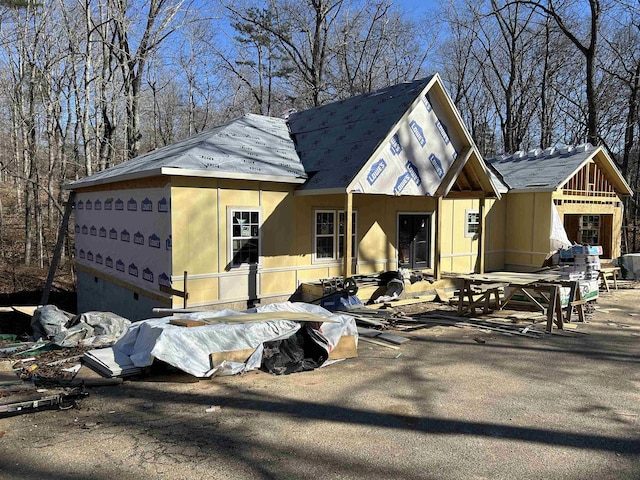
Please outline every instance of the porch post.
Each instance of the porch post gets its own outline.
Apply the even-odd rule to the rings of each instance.
[[[353,207],[352,203],[353,195],[351,192],[347,192],[346,196],[345,215],[345,236],[343,256],[344,264],[344,278],[349,278],[352,274],[351,268],[352,264],[351,254],[352,248],[352,235],[353,231],[352,220],[352,215]]]
[[[479,200],[479,221],[478,244],[478,260],[477,264],[478,266],[477,273],[481,274],[485,273],[485,229],[486,212],[485,205],[485,197],[483,193]]]
[[[441,195],[436,197],[435,220],[435,232],[434,261],[434,280],[437,281],[441,279],[441,249],[442,243],[441,239],[442,235],[442,203],[443,199]]]

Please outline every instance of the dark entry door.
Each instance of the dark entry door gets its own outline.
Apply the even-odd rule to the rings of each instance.
[[[431,257],[430,253],[431,247],[430,243],[431,235],[431,215],[425,214],[400,214],[398,224],[398,246],[399,266],[403,268],[417,269],[430,268],[432,263],[430,261]]]

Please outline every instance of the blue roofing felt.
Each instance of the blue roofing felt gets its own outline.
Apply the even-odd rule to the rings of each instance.
[[[308,110],[292,114],[288,120],[289,128],[305,170],[310,177],[300,190],[346,188],[372,155],[394,126],[398,122],[431,80],[431,76],[426,78],[396,85]]]
[[[530,152],[517,152],[513,154],[506,154],[485,160],[493,168],[503,182],[512,190],[538,190],[543,189],[554,190],[562,184],[587,160],[594,154],[595,149],[592,145],[574,147],[569,147],[543,150],[537,149]]]
[[[198,134],[176,143],[153,151],[69,184],[69,188],[80,187],[99,181],[117,181],[121,176],[156,170],[162,167],[180,168],[180,169],[223,172],[236,174],[257,175],[297,178],[307,178],[306,174],[300,162],[289,134],[285,120],[251,114],[247,114],[226,124]]]

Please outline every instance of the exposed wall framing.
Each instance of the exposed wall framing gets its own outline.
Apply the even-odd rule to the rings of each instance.
[[[572,177],[564,185],[562,191],[565,195],[591,196],[608,197],[617,197],[614,187],[608,180],[605,173],[601,169],[594,161],[589,161]]]

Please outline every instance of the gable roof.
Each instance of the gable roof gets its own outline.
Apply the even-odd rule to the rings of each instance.
[[[632,195],[632,191],[612,160],[602,147],[594,147],[588,143],[573,147],[569,146],[560,148],[535,149],[528,152],[520,151],[513,154],[505,154],[486,160],[490,167],[494,169],[500,178],[508,187],[510,192],[543,191],[554,191],[560,188],[578,171],[588,162],[592,159],[607,173],[607,177],[614,187],[616,192],[621,195]]]
[[[387,87],[382,89],[293,114],[289,118],[288,123],[297,150],[306,172],[310,175],[310,181],[300,189],[345,189],[351,181],[373,154],[376,148],[425,88],[432,77],[422,79]]]
[[[395,195],[446,195],[454,184],[456,175],[466,169],[475,180],[473,188],[484,191],[491,196],[500,196],[477,149],[443,86],[439,76],[435,74],[429,77],[396,85],[294,114],[289,119],[289,127],[301,160],[310,179],[297,191],[304,193],[337,193],[349,191],[359,193],[379,193]]]
[[[300,184],[296,192],[304,194],[343,193],[347,192],[398,195],[464,196],[475,199],[480,194],[490,197],[500,197],[499,191],[458,112],[446,91],[439,76],[435,74],[427,78],[392,86],[313,109],[293,114],[287,123],[282,119],[249,114],[221,126],[166,147],[161,148],[69,184],[64,188],[75,189],[127,180],[163,175],[243,179]]]
[[[159,175],[180,175],[225,178],[234,178],[277,181],[289,183],[303,183],[307,176],[300,162],[289,134],[286,123],[283,119],[247,114],[226,124],[198,134],[171,145],[163,147],[71,183],[65,188],[72,189],[137,178]]]

